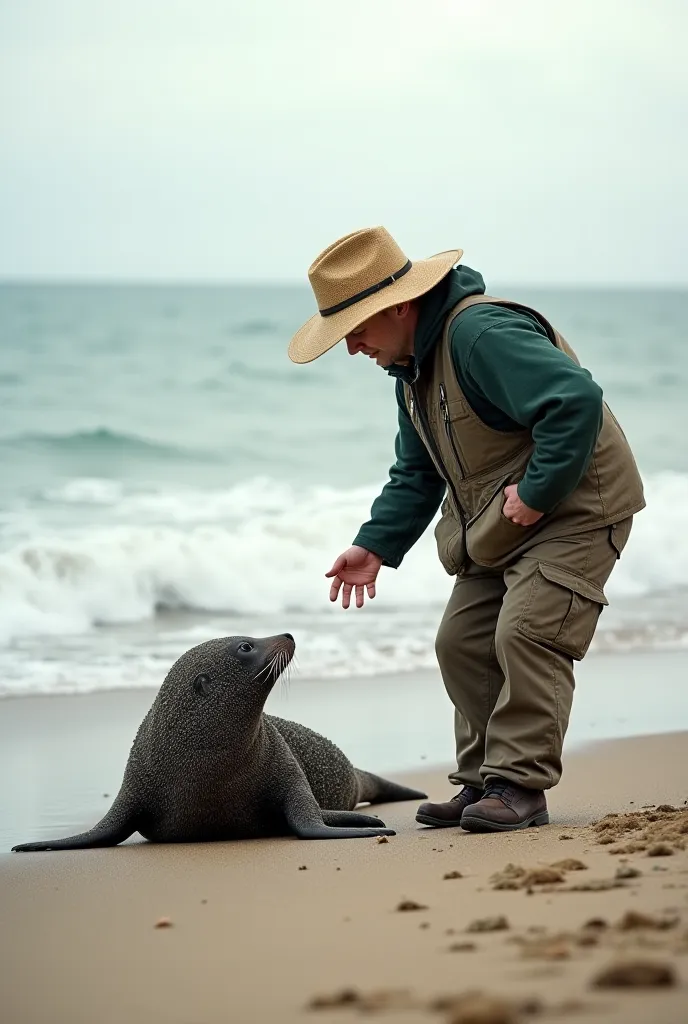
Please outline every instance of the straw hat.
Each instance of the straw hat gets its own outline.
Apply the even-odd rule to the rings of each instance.
[[[296,363],[307,363],[321,356],[367,319],[384,309],[419,297],[434,287],[462,257],[464,251],[455,249],[412,263],[384,227],[375,227],[354,232],[339,239],[322,252],[310,267],[308,273],[319,311],[304,324],[291,340],[288,351],[290,359]]]

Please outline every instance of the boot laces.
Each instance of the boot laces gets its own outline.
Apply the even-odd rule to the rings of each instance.
[[[461,790],[453,797],[452,796],[451,801],[465,800],[470,795],[471,800],[476,793],[479,800],[481,794],[479,790],[469,786],[463,786]]]
[[[496,780],[492,780],[488,783],[486,788],[485,797],[489,797],[502,798],[507,792],[511,788],[511,784],[505,780],[498,779]]]

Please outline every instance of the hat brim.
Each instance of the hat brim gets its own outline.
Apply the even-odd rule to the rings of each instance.
[[[418,298],[429,291],[445,277],[463,255],[463,250],[457,249],[440,253],[427,259],[414,262],[409,272],[390,285],[345,309],[329,316],[322,316],[319,312],[310,318],[291,339],[288,350],[289,358],[299,364],[311,362],[327,352],[367,319],[386,308]]]

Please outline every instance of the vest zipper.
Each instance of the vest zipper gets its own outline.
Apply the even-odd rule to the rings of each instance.
[[[438,465],[439,466],[454,500],[454,504],[460,523],[465,535],[465,519],[463,509],[459,500],[458,495],[451,478],[446,469],[439,450],[436,445],[427,419],[422,404],[418,401],[418,397],[416,393],[415,385],[410,385],[411,391],[411,406],[415,403],[417,410],[418,416],[421,422],[426,442],[431,449]]]
[[[465,478],[466,473],[452,433],[445,387],[444,383],[440,382],[439,388],[440,398],[440,408],[444,421],[446,433],[461,474],[462,478]]]

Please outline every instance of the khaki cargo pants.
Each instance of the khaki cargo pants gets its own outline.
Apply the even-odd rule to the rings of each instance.
[[[504,571],[489,570],[474,564],[457,580],[437,634],[436,651],[445,686],[455,709],[457,771],[449,776],[451,782],[482,788],[487,777],[499,776],[531,789],[548,789],[560,780],[562,748],[571,710],[574,687],[573,661],[584,658],[606,599],[602,590],[628,540],[632,523],[631,517],[619,523],[563,539],[547,540],[535,546]]]

